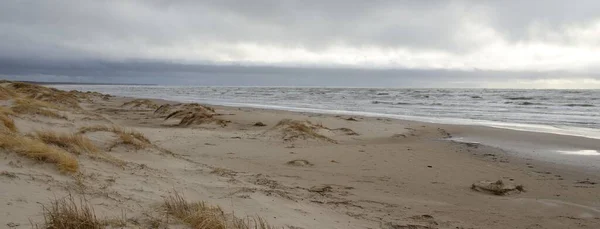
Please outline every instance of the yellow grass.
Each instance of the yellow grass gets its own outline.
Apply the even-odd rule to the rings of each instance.
[[[187,224],[194,229],[263,229],[269,229],[273,228],[266,223],[262,218],[246,219],[240,219],[232,215],[225,214],[221,208],[217,206],[211,206],[203,202],[187,202],[180,194],[176,193],[165,198],[164,206],[167,213]]]
[[[215,119],[213,114],[201,113],[192,113],[187,115],[182,118],[179,124],[179,126],[183,126],[198,125],[211,123],[215,123],[223,127],[227,126],[227,123],[231,122],[230,121],[216,118]]]
[[[10,133],[0,133],[0,148],[2,148],[19,154],[32,159],[51,163],[55,164],[59,170],[66,172],[74,172],[78,171],[78,162],[76,158],[67,152],[60,148],[48,145],[41,141],[41,140]]]
[[[57,107],[53,105],[46,102],[30,99],[17,99],[14,104],[12,108],[13,111],[18,114],[23,114],[40,115],[52,118],[66,119],[66,116],[61,115],[51,109],[57,109]]]
[[[123,107],[131,107],[136,108],[144,106],[150,109],[157,109],[159,106],[157,104],[150,100],[146,99],[138,99],[127,102],[120,106]]]
[[[70,193],[68,197],[61,199],[57,199],[51,202],[50,206],[42,206],[43,210],[44,222],[43,228],[50,229],[101,229],[105,228],[104,223],[96,217],[92,206],[83,199],[80,199],[78,204]]]
[[[17,96],[15,92],[12,90],[3,86],[0,86],[0,100],[4,100],[11,99]]]
[[[6,129],[7,130],[11,132],[18,132],[18,131],[15,124],[13,119],[8,116],[14,113],[11,112],[13,111],[4,107],[0,107],[0,119]]]
[[[150,140],[145,137],[142,133],[132,130],[126,130],[119,126],[113,125],[114,126],[101,125],[92,126],[84,127],[80,128],[79,133],[83,134],[89,132],[98,132],[102,131],[115,133],[118,137],[118,141],[114,143],[114,144],[111,148],[119,144],[126,144],[134,146],[137,149],[141,149],[151,145]]]
[[[284,141],[292,141],[298,139],[308,139],[310,138],[323,140],[334,143],[338,143],[336,141],[330,138],[320,134],[316,132],[316,130],[323,129],[329,129],[320,124],[315,125],[308,121],[300,121],[288,119],[283,119],[272,128],[274,129],[278,129],[282,131]]]
[[[111,148],[119,144],[124,144],[131,145],[137,150],[145,148],[148,144],[144,142],[142,142],[138,140],[133,135],[125,133],[121,133],[117,134],[119,135],[120,142],[116,142]]]
[[[96,153],[100,150],[86,137],[80,134],[76,134],[58,133],[51,131],[38,131],[35,136],[44,142],[48,144],[52,144],[64,149],[70,152],[75,154],[92,153]]]
[[[12,82],[10,85],[15,93],[16,92],[24,97],[32,100],[41,101],[54,105],[62,107],[80,109],[78,97],[84,94],[76,91],[67,92],[60,90],[56,89],[33,84],[18,82]]]

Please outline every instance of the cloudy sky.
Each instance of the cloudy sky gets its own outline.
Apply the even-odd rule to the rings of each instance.
[[[259,0],[255,1],[142,0],[2,0],[0,6],[0,76],[12,79],[55,81],[148,83],[171,84],[345,86],[446,87],[583,88],[600,88],[600,2],[593,0],[564,1],[544,0],[453,1],[351,0]]]

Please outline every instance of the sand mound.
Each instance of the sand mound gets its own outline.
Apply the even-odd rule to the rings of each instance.
[[[17,96],[17,94],[13,91],[9,89],[2,86],[0,86],[0,100],[4,100],[11,99]]]
[[[15,100],[11,109],[14,113],[24,115],[39,115],[51,118],[63,119],[67,119],[67,117],[59,113],[58,112],[58,107],[53,104],[48,103],[44,101],[41,101],[33,99],[26,98],[24,99],[17,99]]]
[[[142,133],[132,130],[128,130],[118,126],[96,125],[98,126],[92,126],[84,127],[80,128],[79,134],[82,134],[98,132],[103,132],[114,133],[114,135],[104,135],[104,137],[110,136],[114,136],[115,138],[111,140],[112,144],[108,148],[107,150],[110,151],[114,148],[121,145],[130,146],[134,147],[137,150],[152,146],[150,140],[145,137]],[[94,141],[93,137],[91,141]],[[104,143],[100,145],[105,145]],[[100,141],[101,143],[104,141]]]
[[[331,132],[330,129],[318,124],[314,124],[309,121],[302,121],[287,119],[283,119],[272,128],[264,132],[262,135],[266,136],[270,136],[282,139],[284,142],[299,140],[297,139],[308,140],[312,139],[315,140],[319,140],[334,143],[338,142],[324,135],[323,136],[323,132]]]
[[[179,124],[179,126],[201,125],[204,124],[216,124],[222,127],[225,127],[231,121],[215,118],[213,114],[202,113],[198,112],[200,113],[192,113],[187,115],[182,118]]]
[[[156,116],[163,117],[167,120],[172,119],[180,119],[179,126],[201,125],[206,124],[216,124],[222,127],[226,126],[231,121],[216,118],[219,114],[215,113],[214,109],[209,107],[203,106],[199,104],[195,103],[189,104],[177,104],[173,105],[167,104],[163,105],[156,109],[154,113]]]
[[[349,128],[339,128],[337,129],[331,129],[331,131],[336,132],[334,133],[345,135],[349,135],[353,136],[360,135],[351,129]]]
[[[12,133],[0,133],[0,148],[10,151],[31,159],[55,164],[59,170],[67,172],[76,172],[79,168],[77,158],[61,148],[46,144],[39,139]]]
[[[42,101],[59,106],[65,108],[77,109],[81,109],[79,105],[79,98],[82,96],[80,92],[74,91],[67,92],[52,88],[45,87],[37,85],[18,82],[13,82],[10,86],[15,92],[24,96],[28,98]]]
[[[18,131],[13,119],[8,116],[13,115],[14,115],[13,111],[10,109],[4,107],[0,107],[0,121],[2,121],[2,125],[0,125],[0,131],[3,132],[7,131],[12,132],[18,132]]]
[[[285,164],[292,166],[296,166],[303,167],[313,166],[313,164],[306,160],[301,159],[297,159],[295,160],[289,161]]]
[[[190,103],[188,104],[176,104],[172,105],[170,104],[166,104],[162,105],[155,110],[154,115],[163,118],[167,119],[172,118],[182,118],[190,114],[196,113],[217,114],[213,108],[205,106],[195,103]]]
[[[123,104],[120,106],[123,107],[133,109],[140,109],[147,110],[156,109],[159,107],[158,104],[157,104],[150,100],[146,99],[137,99],[130,101]]]
[[[510,182],[499,180],[497,181],[480,181],[473,184],[471,188],[476,191],[488,193],[496,195],[507,195],[524,191],[524,189],[522,185],[515,185]]]

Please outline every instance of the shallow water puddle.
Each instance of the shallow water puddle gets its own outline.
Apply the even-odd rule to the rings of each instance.
[[[596,150],[557,150],[559,153],[567,155],[576,155],[593,156],[600,156],[600,152],[599,152]]]

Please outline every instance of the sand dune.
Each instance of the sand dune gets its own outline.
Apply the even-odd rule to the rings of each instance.
[[[37,225],[41,228],[73,228],[73,224],[84,225],[88,228],[248,228],[352,228],[598,228],[600,224],[600,176],[575,168],[517,157],[504,150],[479,144],[468,144],[447,140],[455,133],[475,132],[477,128],[452,126],[365,117],[347,117],[245,108],[209,106],[132,98],[124,98],[88,92],[64,91],[28,84],[3,81],[0,88],[0,142],[2,161],[0,165],[0,228],[30,228]],[[499,135],[512,135],[513,130],[488,130]],[[559,136],[532,134],[531,138],[563,138]]]

